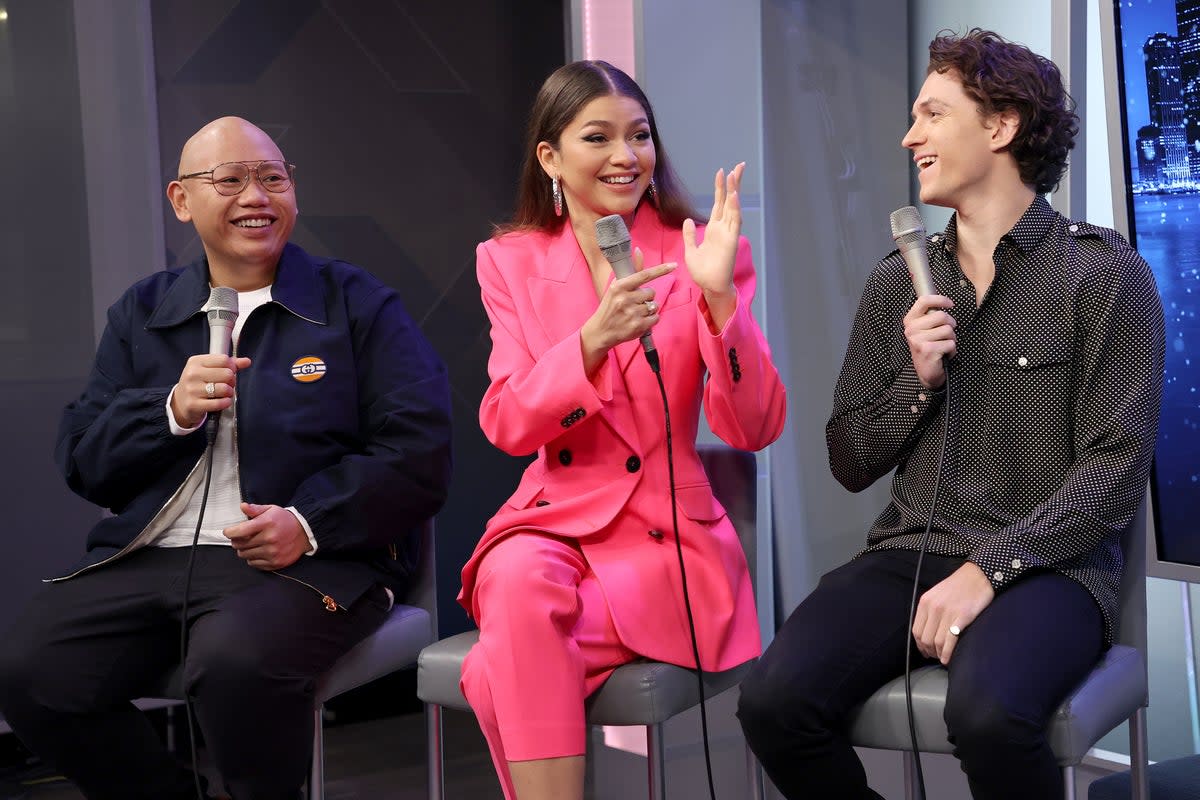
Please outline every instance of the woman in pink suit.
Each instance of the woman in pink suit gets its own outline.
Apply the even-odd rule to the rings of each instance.
[[[508,800],[582,799],[585,744],[584,700],[617,667],[640,656],[695,667],[677,560],[673,516],[683,548],[701,666],[717,672],[760,655],[760,640],[747,564],[733,527],[712,492],[694,445],[701,406],[713,431],[732,446],[756,451],[778,438],[785,420],[785,392],[750,308],[756,282],[748,245],[740,235],[739,186],[743,165],[716,174],[714,206],[707,227],[696,227],[688,200],[666,158],[648,100],[631,77],[603,61],[569,63],[546,79],[532,112],[515,220],[477,248],[477,270],[492,335],[489,387],[480,406],[481,427],[493,444],[514,455],[537,453],[515,492],[491,520],[463,573],[460,601],[480,626],[480,639],[463,664],[462,687],[479,720]],[[616,280],[596,240],[595,220],[614,213],[625,218],[635,249],[636,274]],[[664,415],[659,387],[637,339],[652,330],[670,410],[678,514],[672,515]]]

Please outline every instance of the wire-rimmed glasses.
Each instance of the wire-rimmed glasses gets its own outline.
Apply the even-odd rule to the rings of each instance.
[[[252,171],[261,186],[268,191],[278,193],[286,191],[294,185],[294,177],[295,165],[277,160],[243,161],[221,163],[209,170],[180,175],[178,180],[207,177],[217,192],[225,196],[232,196],[240,194],[248,184]]]

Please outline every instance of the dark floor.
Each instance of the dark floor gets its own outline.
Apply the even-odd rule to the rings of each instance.
[[[422,800],[426,799],[425,734],[423,714],[418,711],[385,718],[330,725],[326,732],[326,800]],[[493,772],[484,741],[472,716],[447,710],[444,714],[445,780],[447,798],[468,798],[472,800],[503,800]],[[78,800],[84,796],[64,781],[51,779],[18,788],[11,782],[0,785],[1,800]],[[27,777],[36,781],[39,775],[27,772]]]

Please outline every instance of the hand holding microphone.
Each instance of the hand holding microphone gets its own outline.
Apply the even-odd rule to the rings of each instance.
[[[630,235],[620,215],[610,215],[596,221],[597,241],[614,274],[614,280],[605,292],[596,311],[581,330],[587,365],[589,349],[596,355],[595,362],[611,348],[622,342],[640,337],[648,362],[657,372],[658,356],[650,331],[660,318],[654,290],[645,284],[674,270],[677,264],[669,263],[643,270],[641,252],[632,250]]]
[[[945,383],[945,361],[956,354],[955,319],[945,310],[953,307],[953,301],[948,297],[938,294],[930,272],[926,242],[926,233],[920,213],[915,207],[907,206],[892,212],[890,218],[892,235],[908,268],[917,299],[903,319],[904,333],[918,378],[927,389],[938,389]]]
[[[248,368],[251,362],[250,358],[240,357],[236,359],[230,357],[232,329],[238,315],[237,292],[227,287],[214,287],[210,295],[208,315],[210,338],[208,354],[191,356],[185,364],[171,398],[171,410],[177,424],[185,428],[195,427],[207,415],[212,415],[208,421],[211,427],[220,412],[232,405],[237,370]]]

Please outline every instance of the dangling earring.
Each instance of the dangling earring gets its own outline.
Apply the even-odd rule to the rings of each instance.
[[[650,198],[652,202],[656,205],[658,204],[658,199],[657,188],[653,178],[651,178],[648,188],[648,193]]]
[[[552,176],[552,193],[555,215],[561,217],[562,215],[562,194],[558,176]]]

